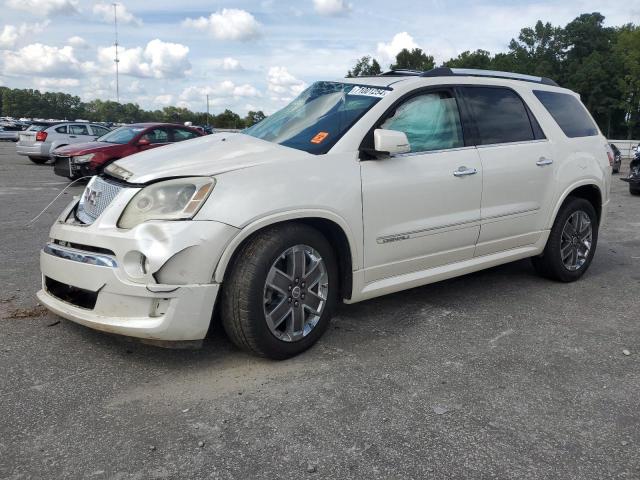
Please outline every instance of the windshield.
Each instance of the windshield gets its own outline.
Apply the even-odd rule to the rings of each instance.
[[[120,144],[126,144],[130,142],[133,138],[145,129],[144,127],[136,127],[124,126],[116,129],[98,138],[97,141],[100,142]]]
[[[389,89],[333,82],[315,82],[286,107],[255,125],[242,132],[248,135],[314,154],[325,154],[359,118],[388,93]]]

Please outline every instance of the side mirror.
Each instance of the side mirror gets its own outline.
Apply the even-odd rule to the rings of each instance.
[[[139,139],[137,143],[137,146],[146,146],[151,144],[150,140],[147,138],[146,138],[143,137]]]
[[[411,149],[408,139],[405,133],[400,131],[381,129],[376,129],[374,132],[374,147],[376,152],[381,153],[386,153],[391,155],[396,154],[409,153]]]

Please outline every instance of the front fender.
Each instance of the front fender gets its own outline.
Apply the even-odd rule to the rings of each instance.
[[[317,209],[296,209],[298,210],[285,211],[272,214],[254,221],[243,228],[227,245],[218,262],[214,275],[214,282],[219,283],[223,281],[226,270],[230,262],[238,248],[243,242],[253,234],[263,229],[276,224],[288,221],[317,218],[328,220],[333,222],[341,228],[347,239],[351,253],[353,271],[360,269],[360,248],[346,220],[335,213],[330,211]]]

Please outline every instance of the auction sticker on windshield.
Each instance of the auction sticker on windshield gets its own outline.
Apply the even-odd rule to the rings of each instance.
[[[371,97],[382,98],[388,94],[389,90],[379,88],[362,86],[356,86],[347,94],[350,95],[368,96]]]

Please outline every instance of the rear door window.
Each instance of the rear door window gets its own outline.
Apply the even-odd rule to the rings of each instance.
[[[106,134],[109,133],[110,130],[106,128],[100,126],[92,125],[91,127],[92,131],[93,129],[94,135],[101,136]]]
[[[491,87],[464,87],[464,93],[466,101],[475,119],[478,135],[477,144],[484,145],[529,141],[536,139],[527,109],[519,96],[513,91],[507,88]]]
[[[86,125],[69,125],[69,134],[74,135],[89,135],[89,133],[88,129]]]
[[[176,129],[173,129],[173,141],[177,142],[190,139],[195,138],[199,136],[198,134],[190,130],[178,128],[174,128]]]
[[[598,135],[598,129],[590,117],[586,109],[580,101],[573,95],[555,92],[535,90],[533,92],[557,123],[567,137],[571,138],[593,136]]]

